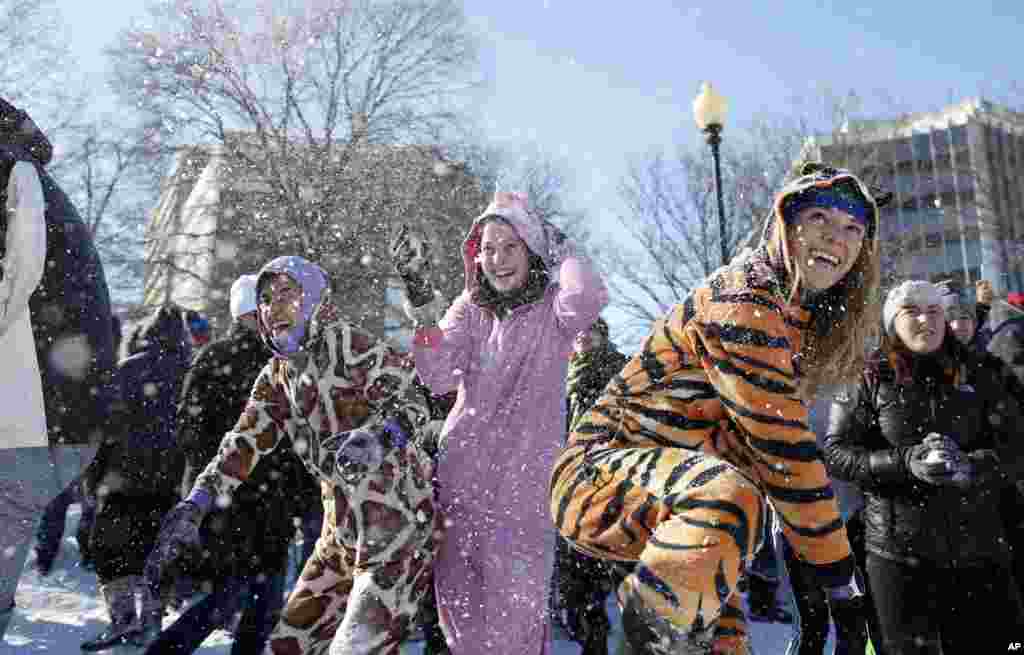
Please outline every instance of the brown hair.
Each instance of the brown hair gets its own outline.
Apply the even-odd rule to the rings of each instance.
[[[550,281],[550,275],[542,258],[531,250],[525,240],[519,234],[514,225],[506,219],[497,215],[491,215],[480,220],[477,225],[482,234],[483,227],[489,223],[500,223],[512,229],[523,244],[527,252],[528,266],[527,277],[523,286],[509,294],[503,294],[497,291],[486,278],[479,263],[474,264],[477,286],[471,293],[471,300],[476,304],[493,312],[501,319],[516,307],[537,301],[542,297]]]
[[[938,349],[930,353],[918,355],[910,351],[899,337],[883,330],[879,346],[868,363],[869,368],[877,372],[887,365],[892,370],[895,383],[899,385],[907,385],[915,382],[915,377],[923,372],[932,374],[946,382],[956,384],[963,373],[959,364],[965,357],[968,349],[953,336],[947,326],[943,340]]]

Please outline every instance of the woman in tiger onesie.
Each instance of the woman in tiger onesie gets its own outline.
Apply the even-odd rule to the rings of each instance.
[[[863,366],[865,341],[878,323],[877,204],[869,188],[850,172],[809,163],[778,195],[758,247],[745,250],[705,280],[662,319],[591,410],[576,425],[554,469],[551,484],[551,512],[559,531],[579,549],[601,558],[637,563],[618,589],[625,631],[637,653],[748,653],[750,646],[735,582],[761,544],[767,499],[777,512],[787,539],[833,603],[858,603],[858,575],[833,491],[807,420],[809,401],[817,385],[854,379]]]

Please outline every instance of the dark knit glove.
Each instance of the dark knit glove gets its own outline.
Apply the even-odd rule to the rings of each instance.
[[[429,278],[430,266],[428,255],[428,243],[423,237],[409,229],[407,225],[403,225],[391,247],[392,264],[404,283],[408,300],[414,308],[422,307],[433,301],[435,294]]]
[[[919,444],[909,447],[904,451],[903,458],[906,469],[916,478],[928,484],[936,486],[955,486],[962,483],[964,472],[964,458],[956,444],[949,438],[932,432]]]
[[[543,226],[548,248],[546,262],[554,272],[558,269],[566,258],[572,256],[575,252],[575,248],[573,244],[561,229],[552,223],[544,221]]]
[[[981,449],[967,453],[966,458],[970,466],[969,479],[971,487],[984,487],[997,483],[1002,476],[1002,472],[998,455],[993,449]]]
[[[201,543],[199,528],[206,513],[195,501],[186,500],[179,503],[165,516],[154,546],[145,563],[144,574],[147,586],[158,594],[166,573],[180,558],[192,549],[198,548]]]

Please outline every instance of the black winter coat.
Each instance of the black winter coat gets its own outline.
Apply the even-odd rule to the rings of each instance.
[[[319,487],[288,442],[260,459],[250,476],[233,494],[231,505],[225,508],[214,507],[201,526],[203,552],[195,555],[186,570],[197,578],[213,580],[262,572],[272,575],[283,570],[289,545],[296,532],[294,519],[302,516],[321,501]],[[236,322],[224,338],[206,345],[197,355],[186,377],[179,408],[177,442],[188,462],[183,487],[190,490],[196,478],[214,457],[225,434],[233,429],[249,398],[255,379],[273,355],[257,333]]]
[[[958,567],[989,560],[1005,561],[1007,552],[998,506],[999,495],[1018,473],[1022,458],[1021,441],[1015,432],[1021,424],[1020,406],[1009,391],[1009,370],[947,338],[942,357],[907,358],[909,369],[905,379],[898,383],[896,369],[877,352],[856,389],[836,395],[823,447],[826,464],[832,477],[856,483],[865,493],[865,541],[868,552],[913,564],[923,561],[937,566]],[[964,452],[991,448],[1000,456],[1003,475],[990,484],[965,490],[927,484],[914,477],[906,468],[904,455],[909,447],[921,442],[932,431],[952,437]]]
[[[33,163],[39,176],[46,205],[45,211],[47,254],[42,280],[30,299],[29,307],[41,377],[49,440],[51,444],[66,443],[99,443],[117,393],[111,381],[116,359],[113,341],[112,311],[104,271],[90,232],[66,194],[44,168],[52,151],[48,139],[37,129],[28,135],[0,128],[0,186],[5,191],[7,176],[16,160]],[[0,100],[0,127],[7,114],[18,111]]]
[[[988,352],[1000,359],[1013,370],[1019,382],[1024,386],[1024,312],[1001,303],[992,309],[990,316],[989,331],[984,342]]]
[[[102,496],[107,492],[134,495],[179,496],[185,460],[176,443],[177,403],[189,361],[191,349],[180,308],[170,305],[160,308],[145,321],[127,341],[127,357],[120,361],[115,377],[120,393],[114,405],[111,423],[118,433],[108,435],[87,471],[86,483]]]
[[[576,420],[590,409],[601,395],[611,379],[620,372],[627,362],[627,358],[609,342],[600,347],[581,353],[575,353],[570,360],[567,373],[566,403],[567,407],[567,431],[571,431]]]

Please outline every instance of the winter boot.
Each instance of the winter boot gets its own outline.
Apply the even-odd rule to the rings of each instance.
[[[793,623],[793,617],[787,610],[779,605],[777,598],[778,582],[754,573],[750,573],[746,576],[748,589],[747,598],[749,611],[748,616],[751,621],[789,624]]]
[[[136,578],[136,587],[141,595],[141,624],[139,632],[129,639],[130,643],[141,648],[145,647],[155,640],[162,630],[162,622],[164,611],[163,604],[160,598],[154,595],[147,585],[141,584],[139,578]]]
[[[582,646],[581,655],[608,655],[607,641],[610,629],[610,624],[602,604],[593,603],[582,607],[568,607],[566,613],[566,624],[571,638]]]
[[[64,523],[67,506],[61,503],[59,497],[48,504],[36,531],[35,556],[36,554],[35,567],[39,575],[44,577],[50,574],[61,547],[65,527]]]
[[[16,606],[13,600],[10,603],[9,607],[4,608],[0,608],[0,642],[1,644],[7,628]]]
[[[128,576],[113,580],[100,586],[100,590],[106,603],[111,619],[111,624],[105,630],[95,637],[81,644],[82,652],[98,652],[127,643],[140,632],[136,619],[134,576]]]
[[[76,532],[76,540],[78,544],[80,555],[80,561],[81,567],[87,570],[94,570],[95,566],[91,546],[91,538],[93,526],[95,522],[96,504],[94,500],[87,498],[82,504],[82,510]]]
[[[712,642],[715,624],[707,627],[695,626],[685,633],[648,608],[642,606],[632,597],[622,606],[622,628],[630,647],[630,652],[635,655],[712,655]]]

